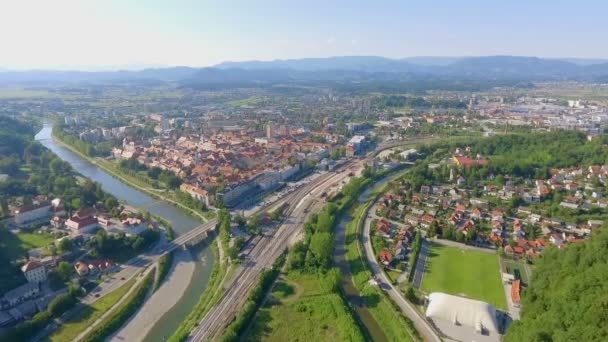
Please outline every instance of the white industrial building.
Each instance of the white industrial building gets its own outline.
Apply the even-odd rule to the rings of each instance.
[[[429,301],[426,313],[426,317],[433,321],[434,325],[446,335],[456,340],[463,341],[475,341],[479,342],[488,341],[500,341],[500,331],[497,321],[496,310],[491,304],[484,302],[463,297],[443,293],[435,292],[428,296]]]

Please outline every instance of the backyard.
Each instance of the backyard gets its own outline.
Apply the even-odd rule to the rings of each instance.
[[[470,298],[490,303],[499,309],[505,310],[507,306],[499,270],[498,255],[477,251],[437,245],[433,243],[428,260],[427,267],[422,282],[422,288],[426,293],[441,292]]]

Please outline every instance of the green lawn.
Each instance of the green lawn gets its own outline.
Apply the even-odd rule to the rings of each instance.
[[[507,273],[512,274],[517,277],[518,276],[524,284],[529,284],[529,279],[528,274],[525,269],[523,263],[519,261],[509,260],[504,260],[503,258],[503,262],[506,262],[506,265]]]
[[[81,333],[101,316],[105,312],[111,308],[120,298],[122,298],[133,285],[137,279],[133,278],[117,289],[97,301],[91,305],[84,308],[78,313],[64,324],[59,327],[53,334],[46,339],[46,341],[59,342],[67,342],[72,341]]]
[[[51,244],[55,241],[55,237],[53,235],[44,233],[40,234],[36,233],[18,233],[17,237],[20,241],[21,248],[28,250],[35,248],[45,247]]]
[[[463,296],[490,303],[500,309],[507,309],[505,296],[499,269],[498,256],[493,254],[477,251],[467,250],[451,247],[433,245],[427,263],[427,270],[424,275],[422,283],[422,289],[427,292],[442,292],[450,294]]]
[[[267,302],[257,313],[250,328],[244,335],[246,341],[363,341],[364,337],[340,295],[330,289],[326,288],[323,278],[316,275],[301,274],[292,272],[277,281]]]

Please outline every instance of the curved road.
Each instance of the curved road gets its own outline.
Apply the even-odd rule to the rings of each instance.
[[[382,288],[400,308],[403,313],[413,322],[417,330],[421,334],[425,341],[432,341],[439,342],[441,339],[422,315],[418,313],[411,303],[405,300],[401,294],[392,284],[392,283],[384,273],[377,261],[372,246],[370,236],[370,228],[372,219],[368,214],[369,208],[365,213],[366,217],[363,230],[362,239],[364,245],[366,258],[374,276],[380,280]],[[370,206],[371,208],[375,206]]]

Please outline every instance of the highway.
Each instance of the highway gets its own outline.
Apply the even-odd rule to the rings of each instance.
[[[211,340],[219,334],[233,319],[246,300],[250,289],[255,286],[262,270],[271,266],[278,257],[285,251],[292,237],[300,231],[309,215],[320,210],[324,206],[323,193],[329,192],[332,187],[341,186],[348,176],[349,171],[353,171],[362,166],[361,161],[354,161],[343,165],[344,172],[328,173],[288,195],[285,199],[288,207],[284,215],[284,220],[276,231],[262,237],[253,248],[244,261],[241,267],[234,276],[230,286],[217,304],[210,310],[190,336],[189,341],[204,341]]]

